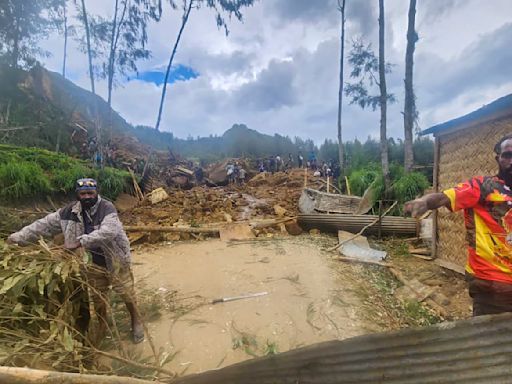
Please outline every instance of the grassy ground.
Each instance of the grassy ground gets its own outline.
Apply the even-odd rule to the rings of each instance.
[[[0,145],[0,199],[7,201],[14,201],[29,198],[40,198],[58,193],[68,193],[73,191],[75,179],[86,177],[91,177],[97,179],[101,188],[101,194],[108,198],[113,199],[125,190],[132,183],[128,172],[110,168],[96,169],[86,162],[72,158],[63,154],[35,148],[28,148],[5,145]]]

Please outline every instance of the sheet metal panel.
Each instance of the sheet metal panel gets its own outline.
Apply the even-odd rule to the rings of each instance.
[[[418,383],[427,384],[450,383],[512,383],[512,313],[503,315],[485,316],[457,322],[445,323],[430,327],[367,335],[340,341],[326,342],[268,357],[254,359],[218,370],[184,377],[174,382],[181,384],[274,384],[279,383],[300,384],[349,384],[380,383],[399,384]]]

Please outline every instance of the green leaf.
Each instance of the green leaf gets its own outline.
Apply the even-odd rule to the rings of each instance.
[[[7,278],[4,282],[4,283],[1,289],[0,290],[0,294],[4,294],[10,290],[13,286],[23,278],[23,275],[19,275],[21,274]]]
[[[44,289],[45,283],[44,285],[44,280],[40,278],[39,280],[38,278],[38,286],[39,294],[42,295],[44,294]]]
[[[23,305],[21,303],[17,303],[14,308],[12,312],[14,313],[12,314],[15,314],[20,313],[23,309]]]
[[[64,330],[62,338],[62,342],[66,351],[68,352],[72,352],[73,350],[74,342],[73,344],[73,339],[70,334],[67,327],[63,329]]]

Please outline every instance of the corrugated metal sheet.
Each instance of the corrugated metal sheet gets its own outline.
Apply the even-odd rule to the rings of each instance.
[[[312,214],[310,215],[302,214],[298,216],[298,223],[303,229],[307,230],[315,228],[328,232],[336,232],[339,230],[344,230],[350,232],[357,233],[367,225],[378,219],[378,216],[372,215],[331,214]],[[408,218],[392,216],[385,216],[381,218],[381,223],[376,223],[365,231],[366,234],[377,234],[380,228],[382,234],[393,235],[418,235],[420,227],[418,221],[413,218]]]
[[[341,341],[325,342],[274,356],[256,359],[217,370],[178,379],[175,384],[274,384],[278,383],[303,384],[350,384],[379,383],[400,384],[419,383],[423,384],[446,383],[512,383],[512,313],[502,315],[486,316],[458,322],[440,324],[432,327],[361,336]]]

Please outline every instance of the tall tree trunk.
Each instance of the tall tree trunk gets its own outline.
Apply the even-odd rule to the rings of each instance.
[[[385,34],[384,11],[384,0],[379,0],[379,76],[380,98],[380,109],[381,113],[380,124],[380,140],[381,160],[386,190],[387,192],[390,186],[389,167],[388,152],[387,129],[386,125],[387,119],[387,94],[385,74],[385,40],[384,38]]]
[[[88,21],[87,17],[87,13],[86,9],[85,0],[81,0],[82,8],[82,15],[86,33],[86,37],[88,57],[89,70],[91,85],[91,90],[94,95],[95,95],[95,91],[94,76],[92,62],[92,56],[90,40],[90,34]]]
[[[20,24],[22,23],[21,19],[23,14],[23,3],[19,2],[15,2],[14,9],[14,22],[15,20],[13,43],[12,58],[11,66],[16,69],[18,67],[19,53],[19,46]]]
[[[344,151],[342,137],[342,102],[343,96],[344,74],[344,57],[345,13],[345,0],[340,3],[341,0],[338,0],[338,6],[340,14],[341,23],[340,24],[340,44],[340,60],[339,83],[338,106],[338,118],[337,122],[338,134],[338,152],[340,168],[343,173],[344,167]]]
[[[108,73],[108,102],[109,108],[111,105],[111,99],[114,74],[115,49],[115,39],[116,33],[118,26],[117,27],[118,4],[119,0],[115,0],[115,8],[112,26],[111,40],[109,56]]]
[[[67,25],[67,13],[66,15],[67,8],[65,0],[63,3],[64,29],[64,41],[63,62],[62,75],[65,79],[66,75],[66,69],[67,49],[68,30]]]
[[[194,0],[189,0],[189,5],[184,7],[184,12],[181,27],[174,45],[172,53],[169,60],[164,81],[162,93],[157,120],[155,128],[158,132],[160,124],[163,109],[163,105],[165,100],[167,84],[174,57],[176,53],[179,42],[181,38],[182,33],[188,20],[192,7]]]
[[[410,0],[408,19],[407,44],[405,60],[405,94],[404,117],[404,164],[405,172],[409,173],[412,169],[414,163],[413,146],[413,126],[415,121],[416,115],[415,97],[413,87],[413,59],[415,47],[415,44],[418,39],[415,28],[416,0]]]

